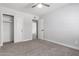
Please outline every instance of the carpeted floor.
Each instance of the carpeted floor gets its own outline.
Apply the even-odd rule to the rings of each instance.
[[[30,40],[30,41],[13,44],[14,43],[3,44],[5,45],[1,48],[0,49],[0,55],[3,56],[79,56],[79,51],[77,50],[72,49],[67,47],[65,47],[61,45],[60,45],[50,42],[43,40]]]

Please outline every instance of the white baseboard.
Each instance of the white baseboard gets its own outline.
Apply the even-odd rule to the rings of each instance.
[[[32,39],[25,39],[27,40],[15,41],[14,44],[17,43],[23,42],[31,40]],[[0,44],[0,49],[3,45],[4,44]]]
[[[27,40],[16,41],[13,43],[25,42],[26,41],[33,40],[31,39],[25,39]]]
[[[79,50],[79,48],[77,47],[66,44],[59,42],[53,41],[46,39],[45,40],[58,44],[61,45],[74,49]]]

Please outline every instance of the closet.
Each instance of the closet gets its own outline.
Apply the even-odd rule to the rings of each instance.
[[[12,42],[14,41],[14,16],[9,15],[5,14],[3,14],[3,43]]]

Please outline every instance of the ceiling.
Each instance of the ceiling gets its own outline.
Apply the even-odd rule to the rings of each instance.
[[[17,10],[18,11],[20,11],[33,14],[39,16],[45,15],[50,12],[56,9],[57,8],[67,5],[67,3],[46,3],[50,5],[50,7],[46,7],[44,6],[43,8],[39,8],[35,7],[36,8],[31,8],[33,3],[0,3],[0,7],[5,7]]]

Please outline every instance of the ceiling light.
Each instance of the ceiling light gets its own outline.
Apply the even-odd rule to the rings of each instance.
[[[37,5],[38,8],[42,8],[43,6],[41,3]]]

